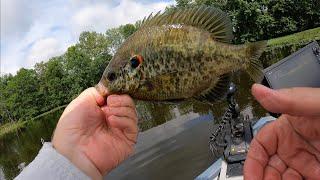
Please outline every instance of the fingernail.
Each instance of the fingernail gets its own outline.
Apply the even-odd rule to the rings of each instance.
[[[263,85],[259,84],[254,84],[252,87],[252,94],[258,99],[264,99],[267,95],[268,97],[271,93],[275,93],[273,92],[275,91]]]
[[[271,89],[267,87],[261,84],[254,83],[256,84],[253,84],[252,88],[258,88],[269,89]]]

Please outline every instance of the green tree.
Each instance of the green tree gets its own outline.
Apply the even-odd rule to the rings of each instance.
[[[100,33],[92,32],[86,32],[86,31],[81,33],[79,38],[79,42],[77,45],[77,46],[81,52],[85,53],[89,58],[93,60],[93,59],[101,54],[106,53],[107,53],[109,44],[109,42],[106,37],[106,36]]]
[[[85,89],[98,83],[104,70],[111,58],[107,50],[110,46],[110,42],[108,41],[107,37],[101,34],[93,32],[85,32],[80,35],[79,43],[73,46],[69,47],[66,53],[64,54],[63,59],[64,68],[66,72],[65,76],[64,81],[65,86],[68,86],[69,91],[68,95],[70,101],[81,92]]]
[[[88,70],[88,80],[87,85],[91,85],[92,86],[96,84],[99,81],[104,70],[111,58],[111,56],[109,53],[110,42],[107,37],[103,34],[94,32],[82,32],[79,38],[79,43],[75,46],[78,54],[81,53],[83,58],[85,57],[90,59],[90,61],[88,62],[90,70]],[[125,34],[131,31],[131,27],[126,27],[123,33],[124,34]]]
[[[114,54],[116,51],[125,40],[127,38],[137,30],[136,26],[131,24],[125,24],[127,25],[122,25],[116,28],[112,28],[107,30],[106,33],[106,37],[110,43],[109,50],[112,53],[110,54]]]
[[[8,82],[14,77],[10,74],[9,74],[7,75],[0,76],[0,124],[5,122],[7,121],[11,121],[15,120],[15,118],[12,113],[7,106],[6,101],[6,97],[10,96],[9,95],[9,93],[7,87]]]
[[[191,0],[176,0],[176,7],[186,7],[193,3],[193,1]]]
[[[137,30],[136,26],[132,24],[125,24],[127,25],[123,25],[119,27],[120,32],[124,39],[126,39],[131,35]]]
[[[101,78],[102,75],[104,71],[112,57],[110,54],[106,53],[102,54],[101,54],[95,58],[96,59],[91,62],[91,76],[90,81],[91,79],[91,84],[92,86],[98,83]]]
[[[109,52],[110,46],[114,49],[127,38],[136,31],[135,25],[128,24],[109,30],[104,34],[93,32],[85,32],[81,33],[77,44],[70,46],[64,54],[60,56],[51,58],[46,62],[41,62],[36,64],[33,69],[20,69],[15,76],[5,75],[0,77],[0,122],[12,119],[16,120],[23,119],[29,119],[51,109],[68,103],[81,92],[85,89],[98,83],[104,70],[112,57]]]
[[[34,116],[38,114],[41,106],[42,100],[40,95],[39,97],[39,80],[37,77],[36,71],[22,68],[17,73],[11,80],[7,82],[6,93],[4,93],[5,103],[8,110],[12,113],[13,117],[21,119],[26,119]]]
[[[318,0],[280,0],[276,1],[272,0],[259,0],[255,1],[249,0],[177,0],[176,7],[182,7],[200,5],[207,5],[217,7],[228,13],[233,23],[235,39],[233,40],[237,43],[242,43],[248,41],[264,40],[286,35],[320,26],[320,4]]]
[[[70,98],[70,100],[72,99],[87,87],[91,86],[90,85],[89,81],[90,73],[90,63],[91,61],[89,55],[80,50],[82,49],[77,45],[76,45],[68,48],[68,49],[64,56],[65,63],[65,67],[67,74],[65,79],[67,84],[69,85],[69,90],[67,93]]]
[[[58,106],[68,103],[67,99],[68,101],[67,93],[64,93],[69,90],[69,86],[66,82],[66,72],[64,68],[63,67],[63,59],[60,55],[60,57],[55,57],[50,59],[48,62],[44,63],[42,62],[35,65],[35,69],[38,75],[40,82],[39,93],[42,97],[43,101],[43,106],[41,110],[43,112],[51,109]]]

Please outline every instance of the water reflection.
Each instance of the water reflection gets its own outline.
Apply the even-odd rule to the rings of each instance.
[[[49,115],[43,118],[39,121],[31,122],[27,124],[27,128],[21,129],[14,133],[7,135],[0,139],[0,150],[1,154],[0,161],[0,165],[4,175],[5,175],[6,179],[11,179],[16,176],[19,172],[18,165],[22,166],[24,162],[27,164],[32,161],[37,154],[42,145],[41,142],[41,138],[45,141],[50,141],[52,133],[55,127],[57,120],[61,113],[61,111]]]
[[[209,130],[213,128],[212,119],[200,121],[184,131],[177,131],[181,126],[166,123],[173,119],[182,119],[181,122],[186,122],[196,116],[204,116],[211,113],[216,117],[220,117],[223,113],[227,103],[221,102],[211,106],[200,102],[190,101],[172,104],[145,102],[138,101],[137,106],[139,117],[139,126],[141,131],[145,131],[159,125],[163,124],[170,129],[157,134],[155,129],[149,132],[150,140],[159,144],[154,144],[148,148],[142,144],[149,144],[140,140],[141,145],[137,146],[137,152],[144,154],[143,158],[135,155],[137,158],[130,163],[135,164],[135,169],[131,171],[130,176],[142,174],[140,179],[147,178],[165,177],[170,179],[179,178],[188,178],[193,177],[201,170],[209,165],[215,159],[209,156],[207,145]],[[7,179],[11,179],[19,173],[18,165],[22,163],[28,163],[33,160],[41,147],[41,138],[46,141],[50,141],[51,136],[61,112],[61,111],[49,115],[37,121],[29,123],[26,128],[6,136],[0,140],[0,150],[1,154],[0,161],[0,179],[3,173]],[[253,83],[247,74],[243,73],[236,73],[233,80],[237,84],[238,90],[236,97],[241,109],[252,110],[254,116],[262,116],[266,113],[253,99],[250,92],[250,88]],[[170,135],[170,131],[179,133]]]
[[[214,158],[211,154],[208,147],[208,136],[210,132],[210,126],[212,125],[213,115],[211,114],[199,116],[199,113],[188,113],[154,128],[139,134],[138,141],[136,148],[136,153],[129,159],[109,174],[105,179],[190,179],[200,174],[200,172],[208,167],[214,160]]]
[[[149,127],[158,126],[139,134],[138,143],[136,147],[136,153],[129,159],[109,174],[105,179],[191,179],[196,177],[208,167],[212,163],[218,158],[213,157],[209,150],[208,143],[210,132],[217,126],[213,125],[218,123],[219,118],[213,118],[212,113],[217,117],[221,117],[228,105],[224,102],[220,102],[211,106],[199,102],[189,101],[170,106],[160,105],[152,105],[145,103],[139,104],[138,109],[148,109],[149,119],[142,118],[141,126],[145,131]],[[250,91],[252,82],[247,74],[238,73],[234,76],[233,80],[236,84],[238,88],[236,99],[240,107],[243,111],[242,113],[250,116],[250,118],[263,116],[266,113],[252,97]],[[167,122],[158,127],[159,122]],[[147,121],[148,125],[146,127],[143,121]],[[164,119],[164,113],[168,116]]]

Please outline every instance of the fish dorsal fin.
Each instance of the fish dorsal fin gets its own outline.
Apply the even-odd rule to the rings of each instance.
[[[159,12],[154,15],[151,14],[140,23],[139,27],[141,28],[153,26],[172,25],[181,25],[192,26],[198,28],[203,29],[211,33],[211,37],[215,40],[222,42],[229,42],[233,39],[232,30],[232,25],[229,16],[225,13],[219,9],[213,7],[207,6],[195,6],[197,7],[192,7],[176,9],[167,10],[162,13]]]

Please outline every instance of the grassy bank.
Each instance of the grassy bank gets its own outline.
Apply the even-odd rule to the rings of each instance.
[[[281,46],[285,46],[295,44],[307,44],[312,41],[319,40],[320,40],[320,27],[319,27],[317,28],[316,28],[308,30],[290,35],[269,40],[268,41],[268,47],[271,48],[275,48]]]
[[[9,133],[11,133],[18,130],[19,129],[24,127],[27,122],[28,121],[13,121],[15,122],[11,122],[1,125],[0,128],[0,138],[5,135]]]
[[[22,121],[22,120],[6,123],[0,126],[0,138],[9,133],[11,133],[17,131],[17,130],[22,128],[26,126],[27,122],[28,122],[32,120],[36,120],[49,114],[57,111],[66,107],[68,105],[63,105],[58,107],[57,107],[39,115],[29,120]]]
[[[37,116],[33,118],[31,119],[34,120],[35,120],[47,115],[61,109],[66,107],[68,104],[64,105],[63,105],[52,109],[48,111]]]
[[[312,29],[286,36],[268,40],[267,45],[268,43],[268,46],[260,58],[261,62],[262,62],[264,67],[267,67],[292,54],[313,41],[317,41],[320,42],[320,27]]]

